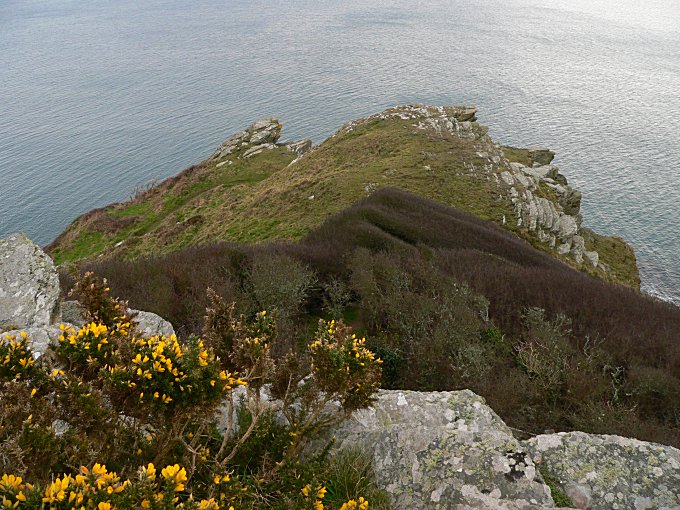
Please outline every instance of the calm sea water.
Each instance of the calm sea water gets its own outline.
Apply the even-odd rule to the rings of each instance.
[[[556,162],[574,185],[584,192],[583,211],[587,224],[602,233],[623,235],[637,249],[645,290],[680,302],[680,3],[676,0],[371,0],[289,0],[281,2],[254,0],[0,0],[0,236],[20,229],[39,243],[48,243],[81,212],[127,198],[136,185],[173,174],[208,155],[228,135],[264,115],[278,115],[284,123],[285,138],[311,137],[318,143],[346,121],[400,103],[475,104],[496,141],[520,146],[545,145],[558,151]]]

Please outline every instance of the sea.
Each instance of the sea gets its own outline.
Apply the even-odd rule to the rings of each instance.
[[[263,116],[278,116],[284,125],[284,139],[312,138],[318,144],[347,121],[402,103],[477,105],[479,119],[497,142],[517,146],[548,146],[558,153],[554,163],[583,194],[583,223],[599,232],[621,236],[635,247],[645,292],[680,304],[680,1],[671,0],[289,0],[0,0],[0,237],[21,230],[41,245],[51,242],[79,213],[129,198],[139,187],[174,174],[205,157],[229,135]]]

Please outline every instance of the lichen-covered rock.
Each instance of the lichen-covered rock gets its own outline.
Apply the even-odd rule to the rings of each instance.
[[[138,330],[142,335],[147,337],[157,335],[164,335],[169,336],[175,334],[172,324],[155,313],[129,309],[129,312],[136,315],[134,319],[138,324]]]
[[[539,435],[523,443],[537,463],[544,467],[556,480],[578,508],[597,510],[625,509],[644,510],[680,510],[680,450],[672,447],[609,435],[596,435],[579,432]]]
[[[23,234],[16,233],[0,241],[0,328],[6,329],[10,327],[22,328],[41,327],[51,324],[58,313],[59,281],[53,261],[43,251]]]
[[[506,425],[485,403],[483,399],[470,391],[434,392],[386,391],[379,391],[377,401],[372,408],[357,412],[333,431],[336,441],[334,448],[340,449],[360,447],[371,455],[378,485],[390,494],[395,509],[451,509],[474,508],[504,509],[548,507],[554,506],[549,489],[542,480],[525,448],[514,438]]]

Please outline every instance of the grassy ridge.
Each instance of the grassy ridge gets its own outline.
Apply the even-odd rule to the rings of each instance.
[[[413,120],[372,118],[358,123],[350,130],[342,130],[292,164],[295,155],[283,148],[264,152],[251,158],[204,162],[181,173],[129,202],[94,211],[78,219],[46,249],[60,263],[99,256],[131,258],[144,255],[168,253],[185,247],[218,240],[253,243],[271,240],[299,240],[330,216],[345,209],[380,188],[396,187],[462,210],[502,225],[546,252],[550,251],[530,232],[516,226],[513,204],[499,193],[499,184],[483,169],[488,161],[479,151],[485,145],[493,151],[493,143],[484,136],[484,128],[476,124],[477,139],[458,136],[445,131],[415,128]],[[625,244],[615,243],[610,249],[602,249],[601,262],[612,270],[604,271],[583,265],[582,269],[604,279],[639,288],[639,279],[634,254]],[[586,249],[607,248],[607,239],[592,232],[586,237]],[[504,148],[510,160],[528,159],[527,150]],[[556,200],[549,189],[545,198]]]

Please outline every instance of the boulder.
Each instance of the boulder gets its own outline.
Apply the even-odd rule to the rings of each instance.
[[[555,153],[547,148],[542,148],[538,147],[536,148],[530,148],[528,151],[528,155],[532,162],[541,165],[549,165],[555,157]]]
[[[576,508],[596,510],[626,509],[643,510],[680,510],[680,449],[611,435],[594,435],[581,432],[571,432],[537,436],[523,443],[536,463],[544,468],[558,483],[561,489],[570,496]]]
[[[333,431],[335,439],[334,451],[350,448],[361,448],[372,458],[378,485],[389,493],[394,509],[449,509],[480,508],[497,509],[555,507],[548,488],[544,483],[526,449],[513,437],[509,428],[485,403],[483,399],[469,390],[446,392],[421,392],[380,390],[374,407],[355,413]]]
[[[129,309],[128,311],[132,314],[136,314],[135,319],[138,323],[138,331],[142,333],[145,336],[165,335],[166,336],[174,335],[175,333],[174,329],[171,323],[154,313]]]
[[[51,324],[58,316],[59,279],[53,261],[35,244],[23,234],[16,233],[0,241],[0,329],[42,327]]]

